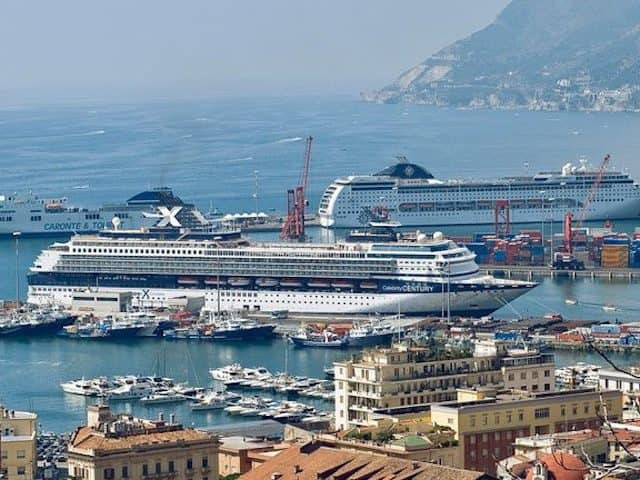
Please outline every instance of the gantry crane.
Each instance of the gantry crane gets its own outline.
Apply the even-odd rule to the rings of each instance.
[[[306,140],[306,146],[303,166],[300,177],[299,184],[293,189],[287,190],[287,216],[281,231],[281,239],[305,241],[305,231],[304,218],[305,206],[307,205],[306,192],[310,167],[311,155],[311,146],[313,137],[309,136]]]

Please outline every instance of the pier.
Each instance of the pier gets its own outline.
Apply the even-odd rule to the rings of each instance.
[[[508,265],[485,265],[480,265],[480,271],[492,275],[509,278],[516,277],[523,277],[530,279],[537,277],[548,277],[589,278],[628,279],[629,281],[640,278],[640,269],[628,268],[613,268],[587,267],[583,270],[564,270],[554,269],[548,266],[530,266]]]

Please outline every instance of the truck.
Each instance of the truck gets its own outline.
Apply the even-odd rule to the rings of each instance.
[[[575,257],[573,254],[557,252],[554,255],[552,265],[551,265],[554,270],[584,270],[585,268],[584,262],[577,259]]]

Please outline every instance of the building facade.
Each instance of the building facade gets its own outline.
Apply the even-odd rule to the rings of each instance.
[[[34,478],[37,470],[36,438],[37,434],[37,415],[33,413],[8,409],[0,405],[0,478],[11,480],[30,480]]]
[[[617,391],[601,392],[592,389],[577,390],[542,393],[506,391],[498,392],[495,396],[474,401],[452,402],[433,405],[431,409],[431,418],[433,423],[448,426],[456,432],[465,468],[477,469],[492,474],[496,474],[496,462],[514,454],[513,445],[517,438],[587,429],[597,429],[601,426],[603,417],[612,422],[622,418],[622,393]]]
[[[481,355],[458,358],[434,359],[432,351],[428,348],[395,345],[390,348],[370,350],[365,351],[359,356],[347,361],[335,363],[335,416],[337,429],[345,429],[355,426],[369,426],[374,424],[374,417],[382,411],[393,415],[394,411],[406,410],[408,406],[418,411],[421,406],[426,410],[430,404],[457,399],[457,389],[487,386],[516,388],[531,391],[552,391],[554,387],[553,374],[554,363],[553,356],[532,350],[484,349]]]
[[[68,449],[69,477],[78,480],[218,480],[218,453],[219,443],[216,437],[202,431],[186,428],[172,421],[166,423],[163,418],[154,421],[138,419],[127,415],[113,415],[107,406],[89,406],[88,411],[88,421],[86,426],[80,427],[73,433]]]

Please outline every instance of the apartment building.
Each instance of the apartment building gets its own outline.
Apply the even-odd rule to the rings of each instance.
[[[431,405],[431,419],[434,424],[447,426],[454,430],[461,449],[460,455],[464,463],[459,467],[481,470],[495,475],[497,461],[514,454],[514,443],[517,438],[587,429],[599,429],[603,418],[612,421],[622,418],[622,393],[618,391],[599,392],[595,388],[553,392],[545,392],[499,391],[490,396],[485,390],[482,397],[474,401],[457,401]],[[465,400],[469,400],[469,393],[465,392]]]
[[[129,415],[113,415],[107,406],[89,406],[87,414],[87,425],[78,428],[73,434],[68,447],[68,457],[69,477],[78,480],[218,480],[218,457],[219,443],[216,437],[206,432],[184,427],[171,419],[168,423],[162,417],[157,420],[147,420],[135,418]]]
[[[426,409],[432,403],[456,400],[458,389],[486,386],[515,388],[531,391],[554,391],[554,361],[552,355],[526,349],[508,349],[501,345],[486,348],[486,345],[474,355],[457,358],[437,357],[431,349],[398,344],[390,348],[367,350],[347,361],[335,362],[335,410],[336,428],[345,429],[355,426],[369,426],[375,424],[374,418],[381,412],[393,415],[410,407],[414,410]]]
[[[0,405],[0,478],[8,480],[32,480],[36,474],[37,468],[36,437],[37,433],[37,414],[29,412],[12,410]]]

